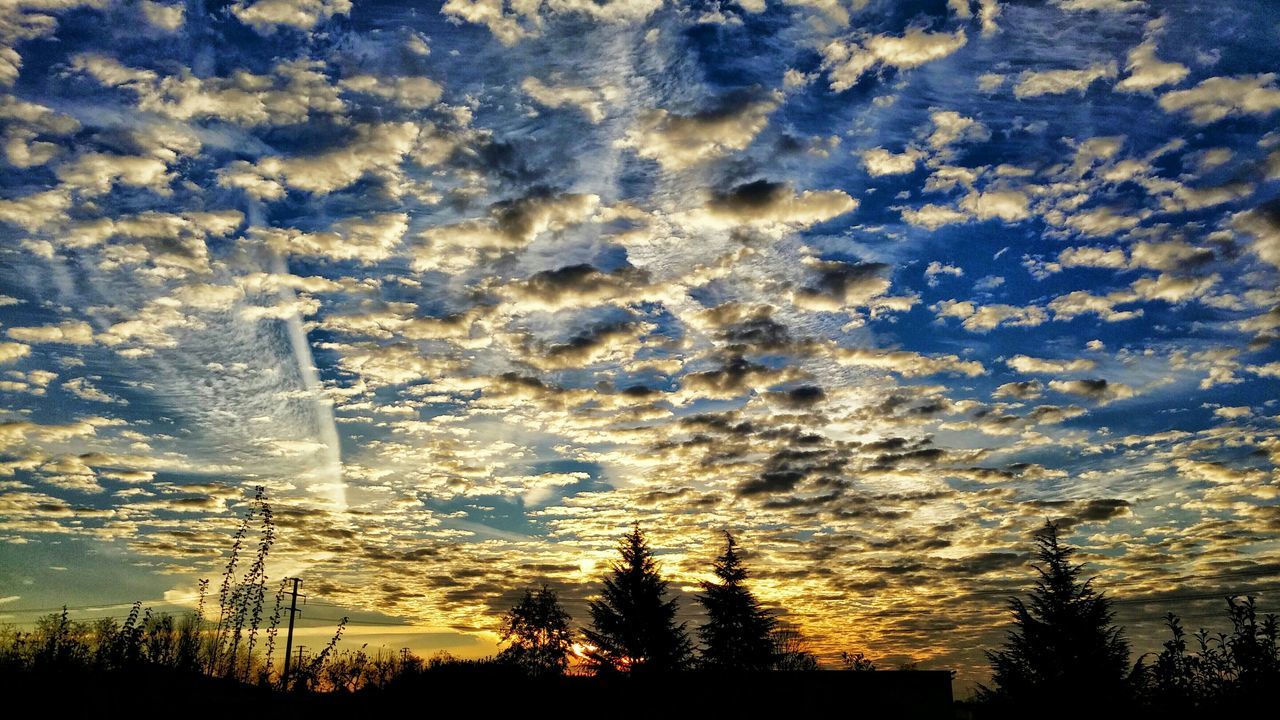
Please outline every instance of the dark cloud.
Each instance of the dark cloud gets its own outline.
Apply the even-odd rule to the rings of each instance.
[[[864,304],[889,289],[889,281],[884,277],[891,268],[886,263],[870,262],[820,261],[812,264],[811,277],[797,293],[797,301],[821,307],[828,305],[832,308]]]
[[[738,489],[738,494],[744,496],[789,492],[796,489],[797,485],[808,478],[841,472],[848,463],[848,459],[832,449],[801,450],[797,449],[782,449],[771,455],[765,463],[765,469],[757,478],[741,484]]]
[[[726,192],[715,194],[710,203],[711,208],[733,214],[746,214],[776,205],[793,193],[792,188],[786,183],[768,181],[763,179],[739,185]]]
[[[682,379],[682,383],[686,388],[724,395],[740,394],[759,384],[774,384],[782,382],[797,375],[796,371],[786,368],[772,368],[764,364],[751,361],[740,355],[734,355],[722,360],[719,368],[687,374]]]
[[[806,385],[787,390],[770,393],[770,396],[776,399],[785,406],[795,408],[807,408],[826,400],[826,393],[820,386]]]

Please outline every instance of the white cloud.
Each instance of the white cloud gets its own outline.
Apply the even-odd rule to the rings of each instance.
[[[1080,316],[1094,314],[1107,322],[1118,322],[1137,318],[1143,315],[1143,309],[1125,310],[1116,309],[1118,305],[1134,303],[1138,298],[1131,292],[1116,292],[1103,296],[1093,295],[1087,291],[1077,290],[1055,298],[1048,304],[1048,308],[1053,311],[1055,320],[1068,321]]]
[[[179,4],[169,4],[147,0],[142,0],[141,5],[143,15],[149,24],[158,29],[168,32],[175,32],[181,28],[185,19],[185,5]]]
[[[978,76],[978,86],[980,91],[986,93],[991,93],[1003,86],[1007,79],[1007,76],[999,73],[987,73]]]
[[[1280,215],[1274,207],[1270,209],[1257,209],[1237,214],[1232,218],[1232,227],[1238,231],[1248,234],[1253,238],[1249,248],[1258,258],[1275,267],[1280,268]]]
[[[438,102],[443,94],[443,87],[433,79],[422,76],[377,77],[370,75],[357,75],[342,80],[340,85],[349,90],[367,94],[391,101],[401,107],[411,109],[426,108]]]
[[[550,86],[535,77],[526,77],[521,84],[521,89],[534,100],[541,105],[552,108],[558,108],[566,105],[578,108],[592,123],[600,123],[605,117],[605,102],[614,94],[607,89],[599,89],[564,85]]]
[[[0,85],[13,85],[19,76],[22,62],[20,55],[17,51],[10,47],[0,46]]]
[[[955,355],[930,356],[908,351],[889,351],[860,348],[837,348],[832,351],[835,358],[840,364],[888,370],[907,377],[915,377],[947,373],[975,377],[985,374],[986,370],[980,362],[972,360],[963,360]]]
[[[1212,250],[1191,244],[1183,240],[1171,240],[1167,241],[1144,241],[1134,244],[1131,249],[1130,267],[1167,271],[1190,268],[1213,259],[1214,255]]]
[[[333,224],[328,232],[303,232],[290,228],[277,228],[255,227],[250,229],[248,237],[256,242],[261,242],[286,255],[316,257],[332,260],[354,260],[366,265],[388,258],[399,244],[408,227],[408,216],[403,213],[381,213],[341,220]]]
[[[990,133],[986,126],[972,118],[964,116],[957,112],[948,110],[931,112],[930,119],[934,126],[933,132],[929,135],[927,140],[930,146],[936,151],[942,151],[954,144],[961,141],[983,141],[990,138]]]
[[[1157,48],[1156,37],[1163,26],[1162,21],[1153,21],[1147,25],[1147,34],[1143,41],[1129,52],[1126,67],[1129,75],[1116,84],[1116,89],[1125,92],[1149,92],[1161,86],[1180,83],[1189,73],[1189,69],[1180,63],[1163,61],[1157,57]]]
[[[1093,370],[1097,366],[1094,360],[1083,358],[1064,360],[1036,358],[1024,355],[1017,355],[1005,361],[1009,367],[1020,372],[1030,374],[1056,374],[1082,372]]]
[[[1142,215],[1129,215],[1110,207],[1097,207],[1087,210],[1073,213],[1066,218],[1065,224],[1069,227],[1088,236],[1108,236],[1124,230],[1129,230],[1141,223]]]
[[[969,214],[953,209],[934,204],[926,204],[918,208],[898,208],[903,219],[910,224],[924,227],[930,230],[935,230],[941,226],[966,222],[972,218]]]
[[[692,224],[729,230],[738,225],[805,227],[854,211],[860,203],[843,191],[837,190],[795,192],[788,184],[758,181],[736,187],[728,192],[713,196],[705,206],[693,211],[677,215],[676,219]]]
[[[769,116],[782,102],[783,96],[779,91],[764,97],[729,107],[692,115],[675,115],[659,108],[642,114],[639,120],[616,145],[633,149],[641,156],[655,160],[666,170],[681,170],[746,148],[767,125]]]
[[[1124,250],[1117,248],[1078,247],[1065,248],[1059,253],[1058,262],[1061,267],[1088,267],[1118,269],[1128,267],[1128,259]]]
[[[175,176],[169,172],[166,162],[152,157],[120,155],[90,152],[58,166],[55,173],[61,181],[85,194],[101,195],[110,191],[113,186],[118,185],[147,188],[160,195],[167,195],[171,193],[170,185]]]
[[[1215,77],[1204,80],[1193,88],[1168,92],[1160,97],[1159,106],[1167,112],[1186,112],[1196,124],[1208,124],[1233,115],[1267,115],[1280,108],[1280,90],[1275,87],[1276,73],[1230,77]]]
[[[998,0],[978,0],[979,4],[979,16],[981,23],[983,35],[990,35],[994,33],[999,29],[996,22],[1002,12],[1003,7]]]
[[[1080,12],[1094,11],[1111,12],[1132,12],[1146,8],[1146,3],[1142,0],[1053,0],[1053,4],[1067,11]]]
[[[1019,99],[1049,95],[1057,95],[1072,92],[1082,92],[1095,81],[1114,78],[1118,74],[1115,62],[1095,63],[1084,69],[1071,70],[1026,71],[1020,75],[1014,87],[1014,94]]]
[[[905,174],[914,171],[920,159],[924,157],[924,153],[916,148],[907,148],[903,153],[895,154],[883,148],[876,147],[864,151],[860,153],[864,165],[871,176],[880,176]]]
[[[182,245],[184,240],[191,242],[209,237],[226,237],[239,228],[245,218],[241,212],[232,210],[211,212],[190,212],[179,214],[151,211],[114,218],[105,217],[91,220],[73,222],[58,235],[58,244],[66,247],[77,248],[87,248],[101,245],[111,238],[163,240],[172,245]]]
[[[924,272],[925,276],[929,285],[932,287],[938,285],[938,275],[949,275],[955,277],[961,277],[965,274],[962,269],[958,267],[936,261],[931,261]]]
[[[999,304],[979,306],[970,301],[945,300],[935,304],[931,308],[939,319],[955,317],[962,320],[961,325],[967,330],[984,333],[1002,325],[1017,327],[1034,327],[1042,324],[1048,320],[1048,316],[1043,309],[1035,306],[1024,307]]]
[[[984,192],[971,192],[961,200],[960,207],[982,220],[999,219],[1005,222],[1016,222],[1030,217],[1029,199],[1023,191],[1011,190],[992,190]]]
[[[1240,419],[1249,417],[1253,415],[1252,409],[1247,406],[1227,406],[1217,408],[1213,411],[1215,416],[1230,420]]]
[[[835,40],[822,49],[824,67],[828,69],[830,86],[833,91],[839,92],[849,89],[866,73],[879,66],[907,69],[914,68],[947,57],[966,45],[967,37],[962,29],[953,33],[931,33],[919,28],[911,28],[901,36],[879,35],[850,40]]]
[[[436,270],[459,270],[469,267],[482,257],[523,247],[545,232],[555,232],[589,221],[599,210],[600,199],[598,195],[569,193],[557,195],[528,197],[493,205],[485,217],[430,228],[422,232],[412,251],[414,270],[421,272]]]
[[[68,380],[62,384],[63,389],[84,400],[88,401],[124,405],[128,405],[128,401],[105,392],[90,382],[88,378],[81,377]]]
[[[85,345],[92,344],[94,340],[92,327],[88,323],[81,321],[65,321],[60,324],[30,327],[12,327],[7,330],[7,335],[12,339],[30,343],[57,343],[79,345]]]
[[[538,36],[548,19],[558,14],[585,16],[603,23],[614,24],[640,22],[662,6],[662,0],[547,0],[533,4],[519,0],[447,0],[441,9],[443,14],[465,21],[485,26],[503,45],[512,46],[524,38]]]
[[[277,63],[269,74],[260,75],[241,70],[226,77],[198,77],[185,67],[164,76],[150,70],[129,67],[106,55],[88,53],[75,56],[71,64],[75,70],[88,74],[104,86],[125,88],[137,94],[139,110],[157,113],[176,120],[214,118],[248,126],[297,124],[305,121],[314,113],[340,113],[346,108],[339,97],[338,87],[331,84],[324,73],[323,62],[299,60]],[[376,88],[388,97],[397,97],[397,88],[405,87],[411,90],[421,83],[419,79],[407,78],[388,82],[386,88]],[[434,89],[427,80],[427,91]]]
[[[0,200],[0,221],[9,223],[30,231],[35,231],[63,217],[65,212],[71,206],[71,197],[62,189],[53,189],[24,196],[11,200]]]
[[[352,6],[351,0],[257,0],[253,2],[236,2],[231,7],[231,12],[242,22],[252,27],[259,33],[268,34],[274,33],[280,25],[300,30],[311,30],[319,23],[336,15],[350,13]]]
[[[401,160],[415,149],[420,129],[410,122],[355,125],[355,137],[344,145],[314,154],[289,157],[269,156],[252,163],[237,161],[219,171],[219,184],[225,187],[237,187],[260,199],[277,199],[283,196],[285,185],[321,196],[349,186],[369,173],[382,172],[391,177],[399,177]]]
[[[1220,276],[1216,274],[1200,277],[1162,273],[1154,278],[1142,278],[1132,283],[1132,288],[1139,298],[1150,300],[1161,300],[1175,304],[1205,295],[1221,280]]]
[[[70,144],[65,142],[52,142],[50,136],[65,137],[78,131],[82,127],[76,119],[39,104],[19,99],[11,95],[0,95],[0,120],[7,121],[0,139],[3,143],[5,159],[16,168],[26,168],[44,165],[65,152]]]
[[[11,342],[0,342],[0,364],[5,364],[13,362],[29,355],[31,350],[30,346],[23,343]]]
[[[486,26],[489,30],[502,44],[510,46],[535,32],[521,25],[516,15],[504,13],[504,0],[446,0],[441,9],[441,13],[472,23]]]

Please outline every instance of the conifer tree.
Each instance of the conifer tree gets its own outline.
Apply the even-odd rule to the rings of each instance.
[[[1114,626],[1111,600],[1093,589],[1091,579],[1080,581],[1082,566],[1070,562],[1075,550],[1060,543],[1056,524],[1047,522],[1036,538],[1039,577],[1026,602],[1016,596],[1008,602],[1015,624],[1001,650],[986,653],[991,664],[994,689],[980,687],[981,696],[993,704],[1026,708],[1088,692],[1092,702],[1114,706],[1129,701],[1128,677],[1129,647],[1121,628]]]
[[[546,585],[536,592],[527,589],[521,599],[504,616],[500,635],[502,640],[511,643],[499,653],[499,659],[514,665],[530,675],[539,676],[562,674],[567,668],[573,641],[569,615],[560,604],[557,593]]]
[[[603,581],[604,585],[600,599],[590,602],[591,627],[584,630],[588,660],[598,673],[623,672],[663,672],[684,669],[688,664],[692,649],[683,623],[676,623],[677,600],[667,598],[667,581],[661,578],[646,538],[638,524],[619,543],[620,558]]]
[[[748,574],[736,549],[737,544],[730,532],[725,532],[725,548],[714,562],[714,571],[717,581],[702,581],[703,593],[697,597],[706,612],[706,622],[697,629],[702,644],[701,661],[707,669],[723,671],[742,671],[767,670],[774,666],[779,654],[773,637],[776,621],[745,584]]]

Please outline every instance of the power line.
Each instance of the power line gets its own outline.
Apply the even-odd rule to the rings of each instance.
[[[347,625],[362,626],[413,627],[412,623],[405,621],[392,621],[360,620],[347,617]],[[80,622],[93,622],[101,620],[125,620],[129,615],[118,615],[107,615],[79,618],[75,619]],[[319,617],[307,616],[300,619],[299,622],[311,621],[322,622],[341,622],[344,618]]]
[[[0,615],[12,613],[55,612],[65,609],[69,611],[92,610],[102,610],[132,606],[135,601],[120,601],[122,602],[99,603],[77,606],[67,606],[61,605],[42,608],[6,608],[0,604]],[[144,601],[144,606],[149,607],[171,605],[178,605],[183,602],[199,600],[199,596],[191,596],[149,601]],[[308,600],[307,605],[330,607],[351,607],[351,605]]]
[[[349,625],[376,626],[411,627],[412,623],[401,621],[380,621],[368,620],[362,621],[349,618],[341,618],[317,617],[311,615],[310,620],[333,622],[340,622],[345,619]]]

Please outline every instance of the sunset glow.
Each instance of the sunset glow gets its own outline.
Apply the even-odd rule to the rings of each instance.
[[[1006,597],[1030,585],[1031,534],[1052,519],[1109,596],[1138,656],[1161,645],[1166,611],[1213,627],[1227,593],[1252,593],[1271,612],[1280,586],[1280,13],[1274,3],[1131,0],[589,0],[398,2],[353,0],[0,0],[0,623],[24,624],[65,603],[77,619],[124,615],[135,598],[165,609],[195,608],[200,578],[216,578],[256,485],[266,487],[277,529],[267,580],[304,579],[300,641],[314,649],[348,615],[347,643],[477,658],[497,649],[500,617],[527,587],[553,587],[578,628],[633,523],[643,528],[689,628],[700,622],[696,595],[728,529],[740,544],[752,591],[830,667],[848,650],[894,665],[957,670],[957,689],[988,678],[984,654],[1007,628]]]

